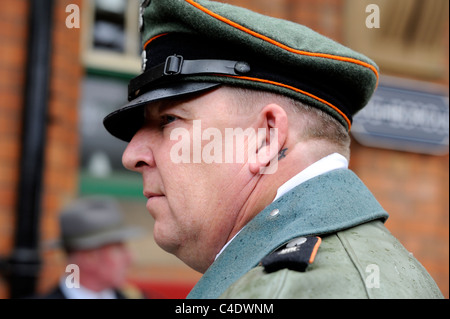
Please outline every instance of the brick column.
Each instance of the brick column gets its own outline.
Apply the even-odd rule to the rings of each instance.
[[[68,4],[76,4],[81,6],[81,0],[55,0],[52,35],[52,47],[50,88],[45,155],[43,174],[42,206],[40,228],[43,264],[37,291],[45,291],[56,281],[64,266],[64,260],[60,251],[47,245],[58,238],[59,234],[58,216],[60,209],[77,195],[78,181],[78,148],[79,144],[78,127],[78,109],[81,79],[83,75],[80,54],[80,29],[67,29],[65,22],[67,15],[65,9]],[[17,209],[16,204],[21,195],[16,193],[18,183],[22,128],[22,115],[24,100],[25,70],[27,58],[27,36],[29,1],[18,0],[16,1],[3,1],[0,13],[0,41],[2,45],[0,52],[0,258],[8,258],[13,247],[16,222],[15,218]],[[9,289],[3,273],[0,276],[0,298],[9,298]]]

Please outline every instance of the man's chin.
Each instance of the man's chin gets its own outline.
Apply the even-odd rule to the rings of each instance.
[[[170,232],[166,230],[162,229],[158,227],[158,222],[155,222],[155,224],[153,232],[153,236],[156,243],[160,248],[168,253],[175,255],[176,255],[179,250],[181,245],[177,243],[177,240],[171,236]]]

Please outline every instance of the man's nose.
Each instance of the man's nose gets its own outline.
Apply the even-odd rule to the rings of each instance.
[[[122,161],[123,165],[126,169],[142,173],[142,169],[145,167],[155,167],[155,161],[151,145],[152,138],[151,137],[150,130],[142,129],[137,132],[129,143],[124,152],[122,157]]]

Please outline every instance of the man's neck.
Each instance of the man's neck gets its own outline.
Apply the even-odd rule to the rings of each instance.
[[[348,168],[348,162],[346,158],[338,153],[334,153],[317,160],[309,160],[305,161],[299,160],[294,163],[289,163],[287,159],[283,165],[279,165],[279,170],[274,175],[260,175],[255,187],[242,209],[241,217],[238,221],[227,239],[227,244],[231,241],[247,223],[266,207],[292,189],[304,182],[317,176],[336,169],[341,169]]]
[[[275,199],[278,188],[299,172],[300,172],[316,161],[308,158],[303,154],[307,154],[303,146],[300,144],[290,148],[283,148],[283,157],[279,159],[277,170],[272,174],[257,174],[253,177],[252,188],[245,202],[240,211],[239,217],[233,229],[230,233],[227,241],[231,240],[244,226]]]

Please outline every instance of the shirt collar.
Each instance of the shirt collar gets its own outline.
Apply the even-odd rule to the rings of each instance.
[[[60,286],[61,290],[67,299],[117,299],[115,294],[112,289],[107,289],[97,292],[91,290],[86,288],[81,285],[79,287],[69,288],[66,284],[66,278],[68,277],[63,276],[60,281]]]

